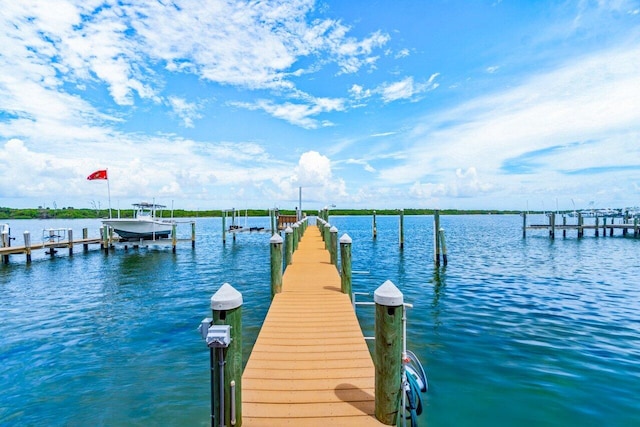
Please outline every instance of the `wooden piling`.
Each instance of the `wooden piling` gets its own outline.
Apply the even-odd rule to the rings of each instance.
[[[595,218],[595,236],[598,237],[599,235],[599,218],[597,215]]]
[[[105,225],[104,224],[101,228],[102,242],[102,249],[104,250],[105,254],[108,254],[109,246],[109,227]]]
[[[521,215],[523,219],[522,232],[522,237],[525,238],[526,238],[526,234],[527,218],[527,213],[525,212],[524,211]]]
[[[332,226],[330,230],[330,263],[338,267],[338,230],[336,226]]]
[[[325,244],[325,249],[330,252],[330,242],[331,244],[330,234],[331,224],[327,222],[327,223],[324,224],[323,235],[324,240]]]
[[[582,238],[584,235],[584,231],[583,224],[584,226],[584,221],[583,217],[581,213],[578,213],[578,227],[579,225],[578,232],[578,238]]]
[[[439,235],[438,231],[440,228],[439,210],[434,210],[434,261],[436,266],[440,266],[440,248]]]
[[[404,245],[404,209],[400,209],[399,224],[399,245],[400,249],[403,249]]]
[[[373,238],[374,240],[377,239],[377,231],[376,216],[376,212],[374,209],[373,213],[372,222],[372,228]]]
[[[88,238],[88,230],[87,228],[83,228],[82,232],[83,238],[83,240],[87,240]],[[87,252],[89,247],[88,243],[83,243],[83,252]]]
[[[637,238],[638,236],[638,218],[634,218],[634,238]]]
[[[445,239],[445,232],[444,228],[440,228],[439,231],[439,237],[441,249],[443,264],[445,266],[446,266],[448,262],[447,255],[447,249]]]
[[[339,241],[340,245],[341,271],[341,289],[342,293],[347,294],[351,299],[352,289],[352,265],[351,250],[352,240],[350,236],[346,233],[341,236]]]
[[[221,217],[222,223],[222,238],[223,246],[226,242],[226,219],[227,213],[226,211],[222,213],[222,219]]]
[[[549,216],[549,235],[552,240],[555,239],[555,213],[553,212],[548,214]]]
[[[25,231],[23,235],[24,237],[24,242],[26,258],[26,263],[30,263],[32,258],[31,255],[31,240],[30,233],[29,231]]]
[[[562,215],[563,221],[563,238],[566,238],[567,231],[566,230],[566,226],[567,222],[566,215]]]
[[[172,227],[171,237],[172,245],[172,253],[176,253],[177,243],[177,224],[173,222]]]
[[[196,238],[196,232],[195,221],[194,221],[192,222],[191,223],[191,244],[193,250],[195,248]]]
[[[300,238],[301,228],[300,224],[297,222],[292,225],[293,235],[293,251],[294,253],[297,249]]]
[[[7,231],[3,231],[1,237],[2,241],[1,243],[1,247],[9,247],[10,245],[10,238],[9,234],[7,229]],[[7,254],[2,256],[3,262],[5,264],[9,264],[9,255]]]
[[[293,250],[293,230],[290,226],[285,229],[285,266],[291,265]]]
[[[68,242],[67,247],[68,245],[68,252],[69,256],[72,256],[73,254],[73,231],[72,229],[68,229],[67,232]]]
[[[283,265],[282,252],[283,239],[278,233],[274,233],[270,240],[270,244],[271,250],[270,249],[271,261],[271,295],[272,299],[277,294],[281,292],[282,288]]]
[[[216,405],[214,412],[218,417],[224,408],[224,422],[220,422],[218,425],[230,427],[231,426],[242,426],[242,371],[243,367],[242,346],[242,307],[243,301],[242,294],[236,290],[230,284],[226,283],[211,297],[211,306],[214,325],[229,325],[231,341],[228,347],[215,352],[217,364],[213,364],[217,372],[220,365],[224,365],[224,383],[212,388],[214,392],[213,401]],[[224,402],[219,393],[221,386],[224,390]],[[222,353],[223,360],[219,360],[219,353]],[[232,405],[235,410],[232,418]],[[217,380],[220,381],[219,374]]]
[[[402,332],[403,302],[403,295],[391,281],[388,280],[374,292],[374,300],[376,309],[375,328],[375,409],[376,418],[381,422],[388,425],[396,425],[398,414],[398,404],[400,395],[402,360],[402,348],[403,336]]]

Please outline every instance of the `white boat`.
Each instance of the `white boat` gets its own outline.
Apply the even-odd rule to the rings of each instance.
[[[173,226],[176,222],[172,219],[165,219],[161,218],[162,209],[167,206],[151,203],[142,202],[134,204],[134,218],[113,218],[101,220],[103,224],[112,228],[119,235],[122,240],[154,240],[162,238],[167,238],[171,234]]]

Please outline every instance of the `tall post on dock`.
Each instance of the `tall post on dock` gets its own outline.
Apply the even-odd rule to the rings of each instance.
[[[439,231],[440,227],[439,210],[435,209],[434,212],[434,261],[436,266],[440,266],[440,252]]]
[[[227,213],[225,210],[222,214],[221,220],[222,222],[222,238],[223,246],[226,242],[226,219]]]
[[[603,217],[603,226],[602,231],[603,237],[606,237],[607,218],[605,217]]]
[[[27,263],[31,263],[31,242],[30,233],[29,231],[25,231],[23,235],[24,237],[24,244],[25,248],[26,260]]]
[[[82,231],[83,235],[83,240],[87,240],[88,238],[88,230],[85,226]],[[86,252],[88,251],[88,243],[83,243],[83,251]]]
[[[218,415],[220,426],[242,426],[242,371],[243,367],[242,348],[242,309],[243,301],[242,294],[235,290],[230,284],[226,283],[211,297],[211,306],[213,317],[212,325],[223,325],[228,326],[230,340],[225,347],[215,347],[217,366],[213,362],[211,368],[218,371],[216,378],[216,387],[212,386],[213,396],[212,402],[215,406],[213,413]],[[215,348],[211,348],[212,353]]]
[[[276,228],[275,211],[274,209],[270,209],[269,211],[271,228],[271,234],[276,233]]]
[[[597,215],[595,218],[595,236],[598,237],[599,235],[599,218]]]
[[[377,211],[373,210],[372,225],[372,229],[373,239],[376,240],[377,238],[377,231],[376,216],[376,212]]]
[[[444,228],[440,228],[439,231],[439,237],[441,249],[443,264],[445,266],[446,266],[448,262],[447,255],[447,249],[445,239],[445,232]]]
[[[271,271],[271,295],[272,299],[276,294],[281,292],[282,288],[283,265],[282,252],[283,238],[275,232],[270,239]]]
[[[552,212],[548,214],[549,216],[549,235],[552,240],[555,239],[555,214],[556,213]]]
[[[340,237],[339,243],[340,242],[341,273],[341,289],[342,293],[351,296],[352,292],[352,272],[351,251],[352,239],[347,233]]]
[[[527,218],[527,214],[526,212],[522,212],[523,223],[522,226],[522,235],[523,239],[526,238],[526,230]]]
[[[192,221],[191,224],[191,244],[193,250],[195,248],[196,240],[196,225],[195,221]]]
[[[626,226],[629,222],[629,210],[625,211],[624,219],[624,223]],[[627,228],[625,227],[624,227],[622,232],[624,237],[625,236],[626,236],[628,232]]]
[[[563,238],[566,238],[566,224],[567,222],[566,215],[564,215],[562,216],[563,220]]]
[[[404,209],[400,209],[399,224],[399,245],[400,249],[403,249],[404,245]]]
[[[67,231],[68,243],[68,252],[69,256],[72,256],[73,254],[73,231],[72,229],[68,229]]]
[[[376,418],[381,422],[388,425],[393,425],[397,422],[398,410],[398,404],[401,390],[402,348],[403,337],[402,322],[404,308],[403,303],[403,295],[391,281],[387,281],[374,291],[375,312],[375,412]]]
[[[292,261],[293,247],[293,230],[290,226],[285,229],[285,266],[286,266],[290,265]]]
[[[337,238],[338,231],[337,227],[333,226],[330,229],[330,261],[334,266],[338,267],[338,250],[337,246],[338,244],[338,236]]]

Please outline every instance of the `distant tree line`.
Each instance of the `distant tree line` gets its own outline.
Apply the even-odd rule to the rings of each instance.
[[[109,217],[109,209],[96,209],[65,207],[57,209],[45,207],[17,209],[6,207],[0,207],[0,219],[78,219],[105,218]],[[221,210],[186,210],[178,209],[173,211],[173,217],[179,218],[208,217],[222,217],[225,211]],[[521,211],[507,210],[469,210],[443,209],[439,211],[441,215],[497,214],[517,214]],[[373,215],[374,209],[330,209],[330,215],[350,216],[365,215]],[[235,210],[236,215],[253,217],[260,216],[269,216],[269,209]],[[435,209],[404,209],[404,215],[433,215]],[[376,215],[399,215],[399,209],[376,209]],[[133,217],[134,211],[130,209],[120,210],[120,218]],[[296,210],[278,210],[281,215],[294,215]],[[318,210],[302,210],[308,216],[317,215]],[[162,217],[171,217],[171,210],[162,210]],[[117,215],[116,210],[112,210],[112,215]],[[231,217],[231,212],[227,210],[227,215]]]

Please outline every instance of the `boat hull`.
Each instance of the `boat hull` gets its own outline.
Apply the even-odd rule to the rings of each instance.
[[[102,221],[104,225],[111,227],[123,240],[153,240],[161,238],[166,238],[172,233],[173,222],[153,220],[125,219],[111,219]]]

